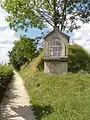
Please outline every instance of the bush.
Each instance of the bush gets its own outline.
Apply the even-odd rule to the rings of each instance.
[[[69,45],[69,62],[68,60],[69,68],[69,72],[77,72],[81,70],[83,70],[89,72],[90,70],[90,61],[89,63],[90,59],[90,56],[86,50],[80,46],[76,44],[72,45]]]
[[[13,72],[12,68],[7,65],[0,65],[0,102],[5,91],[6,87],[10,81],[12,77],[13,73]]]

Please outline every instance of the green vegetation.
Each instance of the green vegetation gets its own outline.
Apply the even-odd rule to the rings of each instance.
[[[35,111],[36,117],[37,115],[37,120],[90,120],[90,74],[86,73],[83,72],[83,73],[80,72],[76,74],[69,73],[60,75],[61,74],[55,75],[57,74],[45,74],[36,67],[41,63],[41,58],[40,56],[36,58],[28,65],[27,66],[23,66],[21,71],[20,72],[21,75],[24,81],[24,83],[30,97],[31,102]]]
[[[14,46],[11,52],[9,52],[10,64],[12,64],[13,67],[17,70],[19,70],[21,66],[27,62],[32,60],[33,58],[37,56],[38,52],[37,53],[37,48],[38,38],[34,40],[34,39],[27,38],[25,37],[21,37],[19,41],[15,41],[14,44]]]
[[[79,45],[75,44],[71,45],[69,45],[68,48],[68,64],[69,72],[71,72],[75,73],[79,71],[85,71],[90,72],[90,55],[84,48]],[[43,59],[41,59],[39,64],[38,65],[39,70],[43,70],[44,64],[44,63]]]
[[[80,24],[79,26],[77,23],[78,20],[84,23],[89,23],[90,19],[89,18],[90,14],[89,12],[90,8],[90,4],[89,0],[4,0],[3,7],[9,14],[7,20],[10,26],[10,28],[13,28],[15,30],[22,29],[26,30],[30,27],[34,27],[42,29],[44,26],[45,28],[46,23],[51,24],[49,25],[55,26],[59,25],[61,30],[65,31],[66,30],[73,31],[71,30],[80,28]]]
[[[77,72],[81,70],[83,70],[89,72],[90,72],[90,54],[82,47],[76,44],[72,44],[74,45],[69,45],[69,52],[68,50],[69,56],[68,55],[69,59],[69,62],[68,60],[69,65],[68,68],[69,66],[69,71],[72,72]]]
[[[7,65],[1,65],[0,63],[0,102],[2,98],[5,91],[6,87],[10,81],[12,77],[13,73],[13,71],[11,67]]]

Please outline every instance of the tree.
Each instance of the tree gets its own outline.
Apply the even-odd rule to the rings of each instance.
[[[10,63],[12,64],[15,69],[20,69],[21,66],[27,62],[30,61],[35,57],[36,57],[37,53],[37,44],[38,42],[36,40],[24,37],[21,37],[19,41],[15,41],[14,44],[14,46],[11,52],[9,52]]]
[[[88,0],[5,0],[5,1],[2,5],[5,10],[9,13],[7,20],[9,23],[10,27],[16,30],[21,29],[25,29],[26,31],[28,27],[37,27],[41,29],[44,27],[45,27],[46,23],[48,23],[52,26],[60,26],[61,31],[67,30],[72,31],[75,29],[81,28],[80,27],[77,23],[78,20],[82,21],[84,23],[88,23],[90,20],[90,1]]]

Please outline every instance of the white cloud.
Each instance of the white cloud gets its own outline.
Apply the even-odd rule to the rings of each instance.
[[[90,52],[90,24],[81,24],[81,28],[80,29],[73,32],[73,36],[71,38],[74,42],[82,46],[87,50],[88,50],[89,54]]]
[[[5,20],[5,19],[8,14],[1,8],[0,9],[0,63],[3,63],[1,62],[5,63],[9,61],[8,55],[8,51],[10,51],[11,50],[13,46],[13,42],[18,39],[16,37],[15,35],[15,32],[14,31],[9,29],[9,25],[8,24]]]
[[[12,49],[13,45],[11,44],[3,44],[5,45],[1,44],[0,45],[0,62],[3,63],[1,62],[6,63],[9,61],[8,52],[9,51]]]
[[[8,24],[5,20],[8,14],[7,15],[7,11],[6,13],[0,6],[0,27],[4,27],[8,26]]]

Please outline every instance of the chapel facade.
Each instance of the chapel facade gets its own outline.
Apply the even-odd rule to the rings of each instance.
[[[58,27],[54,27],[54,30],[47,35],[45,36],[44,41],[44,58],[43,56],[44,62],[44,72],[47,73],[63,73],[68,72],[68,50],[69,36],[68,36],[62,32],[58,30],[60,29]]]

